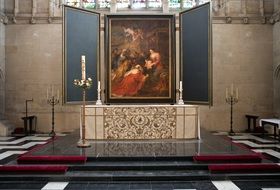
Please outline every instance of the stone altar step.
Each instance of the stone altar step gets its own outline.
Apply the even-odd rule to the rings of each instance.
[[[93,157],[87,157],[87,161],[110,161],[114,162],[119,161],[193,161],[193,157],[191,156],[164,156],[156,155],[154,156],[134,156],[136,157],[130,156],[105,156],[99,157],[101,156]]]
[[[267,180],[271,180],[280,181],[280,173],[263,173],[259,174],[253,173],[245,173],[247,174],[240,173],[218,174],[209,173],[208,171],[202,170],[196,171],[198,170],[172,171],[110,171],[74,171],[68,170],[64,175],[52,174],[42,174],[38,175],[30,174],[6,175],[8,174],[2,175],[0,173],[0,181],[47,181],[51,179],[53,181],[100,181],[98,182],[104,181],[108,182],[119,181],[135,181],[133,182],[142,181],[189,181],[212,180],[251,180],[258,179]]]
[[[122,170],[133,171],[140,171],[153,170],[158,171],[165,170],[169,171],[190,170],[208,170],[208,165],[204,164],[200,164],[194,163],[191,161],[92,161],[88,162],[84,165],[76,165],[71,167],[71,170],[82,171],[113,171],[111,170],[118,171]]]

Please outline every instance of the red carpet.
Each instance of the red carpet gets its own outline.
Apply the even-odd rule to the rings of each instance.
[[[47,173],[64,173],[67,171],[68,167],[66,166],[62,166],[44,165],[35,165],[29,166],[31,165],[26,166],[14,165],[6,165],[4,166],[0,166],[0,172],[3,173],[38,173],[42,174]]]
[[[262,158],[257,154],[253,154],[251,155],[199,155],[193,156],[193,160],[197,162],[218,163],[241,163],[239,162],[252,163],[261,162]]]
[[[261,163],[259,164],[213,164],[208,166],[209,171],[216,173],[218,172],[221,173],[226,173],[239,172],[243,173],[262,172],[280,172],[280,167],[278,164],[270,163]]]
[[[42,155],[44,156],[23,156],[18,158],[17,160],[18,164],[66,164],[81,163],[85,163],[87,159],[87,157],[83,156],[48,156]]]

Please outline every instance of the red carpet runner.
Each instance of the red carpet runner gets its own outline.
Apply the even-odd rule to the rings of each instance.
[[[214,173],[227,173],[238,172],[244,173],[263,172],[280,172],[280,167],[278,164],[270,163],[261,163],[257,164],[212,164],[208,166],[209,171],[213,172]]]

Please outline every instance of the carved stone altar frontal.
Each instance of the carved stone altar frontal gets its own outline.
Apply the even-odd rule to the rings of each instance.
[[[111,106],[103,105],[99,106],[93,105],[88,105],[86,108],[86,113],[85,117],[86,123],[86,139],[110,139],[114,140],[127,139],[186,139],[197,138],[199,135],[198,115],[197,106],[175,105],[109,105]]]
[[[104,121],[105,139],[154,139],[171,138],[175,138],[176,120],[176,107],[117,107],[115,108],[104,108]]]

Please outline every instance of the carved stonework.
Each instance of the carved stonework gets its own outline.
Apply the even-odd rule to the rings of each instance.
[[[107,139],[153,139],[172,138],[176,138],[176,132],[175,134],[176,124],[176,108],[170,107],[117,107],[113,108],[104,108],[104,138]]]

